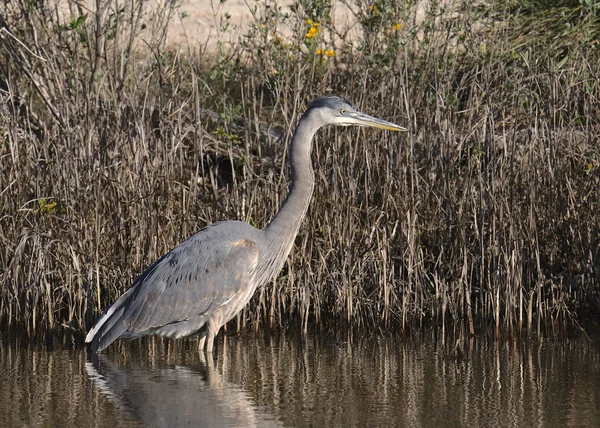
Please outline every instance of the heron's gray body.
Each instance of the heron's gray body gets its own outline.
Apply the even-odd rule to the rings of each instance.
[[[292,247],[296,235],[309,205],[314,185],[314,177],[310,157],[314,133],[325,124],[357,124],[401,131],[405,128],[357,112],[349,103],[337,97],[324,97],[316,100],[311,104],[297,126],[290,148],[292,179],[288,195],[279,212],[265,229],[259,230],[241,221],[226,221],[213,224],[196,233],[153,264],[135,281],[131,288],[104,312],[86,337],[93,351],[100,351],[119,337],[130,338],[153,334],[175,338],[197,333],[201,336],[200,347],[212,352],[214,337],[225,323],[231,319],[248,303],[257,287],[274,277],[281,269]]]
[[[119,337],[132,338],[152,334],[173,338],[183,337],[199,332],[212,347],[212,340],[222,326],[236,315],[250,300],[258,284],[264,283],[280,271],[285,261],[284,257],[274,257],[265,232],[240,221],[225,221],[208,226],[195,234],[153,264],[138,278],[130,289],[108,308],[91,331],[89,337],[94,338],[99,331],[103,329],[103,334],[97,336],[97,350],[103,349]]]

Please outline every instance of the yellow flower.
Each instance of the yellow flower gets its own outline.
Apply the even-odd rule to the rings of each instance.
[[[306,38],[312,38],[316,36],[318,32],[318,29],[314,26],[310,28],[306,35]]]
[[[316,54],[317,55],[322,55],[323,53],[322,49],[317,49]]]
[[[325,51],[325,55],[327,55],[329,57],[333,57],[335,56],[335,52],[333,50],[329,49]]]
[[[312,27],[313,21],[311,19],[307,19],[306,22],[307,25],[311,25]]]
[[[314,23],[314,27],[317,28],[319,28],[320,27],[320,23]]]
[[[396,24],[392,26],[392,29],[396,31],[397,31],[401,30],[402,26],[402,24],[400,23],[396,23]]]
[[[370,6],[370,10],[373,12],[377,11],[378,8],[376,8],[378,7],[374,4]]]

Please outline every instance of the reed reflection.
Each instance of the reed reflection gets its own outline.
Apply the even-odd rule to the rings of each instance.
[[[267,407],[272,406],[279,419],[287,426],[397,426],[401,427],[438,426],[600,426],[600,392],[597,381],[600,377],[600,356],[598,344],[585,341],[572,341],[522,344],[476,340],[467,341],[461,349],[430,336],[407,341],[388,339],[377,340],[349,338],[343,341],[315,339],[304,342],[289,339],[238,343],[229,349],[231,363],[225,369],[228,379],[249,391],[258,405]]]

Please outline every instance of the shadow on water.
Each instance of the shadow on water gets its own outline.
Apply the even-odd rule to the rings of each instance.
[[[431,337],[417,337],[407,341],[392,339],[351,339],[347,340],[247,337],[239,338],[226,337],[220,340],[213,361],[199,356],[195,341],[170,342],[157,339],[140,343],[119,342],[97,357],[88,355],[85,350],[68,344],[55,343],[51,350],[3,338],[0,342],[0,426],[259,426],[396,426],[400,427],[459,426],[600,426],[600,347],[598,342],[575,340],[529,344],[499,343],[473,339],[459,355],[453,347]]]

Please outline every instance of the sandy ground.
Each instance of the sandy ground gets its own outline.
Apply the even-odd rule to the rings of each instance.
[[[178,48],[185,51],[189,46],[199,47],[206,46],[210,49],[216,49],[222,42],[226,46],[237,40],[244,33],[249,23],[254,20],[251,9],[256,9],[259,14],[267,7],[281,6],[284,11],[288,11],[294,2],[290,0],[182,0],[177,12],[172,19],[167,35],[167,47],[172,48]],[[332,0],[332,9],[333,25],[339,30],[358,29],[354,15],[349,7],[338,0]],[[73,8],[76,2],[83,10],[91,15],[96,11],[96,0],[55,0],[60,14],[68,23],[70,15],[79,13],[69,8],[69,2]],[[113,10],[130,2],[132,0],[101,0],[100,4]],[[167,0],[150,0],[146,6],[156,10],[164,6]],[[229,27],[228,31],[222,31],[222,26],[228,19]],[[282,31],[285,37],[285,27]]]
[[[246,33],[248,27],[254,20],[252,10],[256,10],[260,16],[267,8],[281,7],[284,12],[297,13],[290,10],[295,0],[143,0],[148,12],[152,13],[164,8],[170,1],[177,2],[178,6],[168,28],[166,43],[168,48],[182,51],[206,49],[210,51],[236,44],[239,38]],[[354,0],[331,0],[332,9],[331,14],[334,31],[330,33],[333,45],[337,42],[334,33],[345,34],[344,40],[359,40],[362,36],[361,27],[357,22],[354,10],[358,11],[358,7],[354,5]],[[91,16],[95,15],[97,3],[103,10],[104,18],[114,11],[142,0],[48,0],[49,4],[57,5],[58,12],[68,24],[71,15],[79,16],[77,8]],[[414,4],[413,24],[421,22],[425,17],[425,11],[429,8],[430,0],[417,0]],[[141,40],[155,37],[150,28],[139,34]],[[439,0],[437,4],[443,6],[458,2],[454,0]],[[291,30],[279,27],[283,38],[291,34]],[[228,22],[228,31],[223,31],[223,25]]]
[[[267,7],[281,6],[286,12],[294,2],[290,0],[283,0],[278,2],[271,0],[225,0],[221,3],[217,0],[182,0],[179,12],[185,12],[188,16],[184,18],[177,17],[169,30],[167,41],[168,47],[182,46],[186,43],[207,43],[209,47],[216,47],[219,41],[228,44],[245,32],[245,26],[254,19],[251,12],[251,8],[256,8],[259,13]],[[340,1],[332,0],[332,13],[334,25],[342,30],[353,26],[355,22],[352,11]],[[221,24],[226,21],[225,16],[229,16],[230,31],[225,32],[221,31]]]

